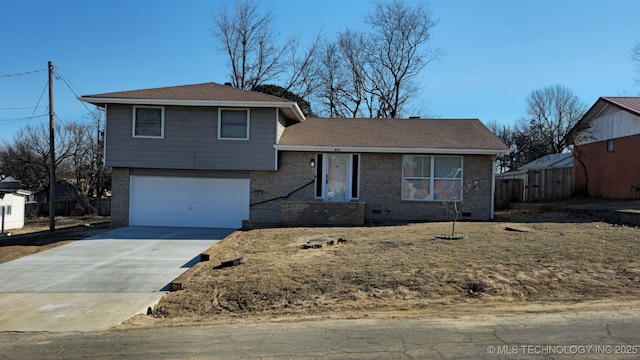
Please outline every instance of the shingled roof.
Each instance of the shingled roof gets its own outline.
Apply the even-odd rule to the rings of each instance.
[[[304,118],[297,104],[293,101],[268,94],[240,89],[232,86],[210,82],[208,83],[165,87],[128,91],[124,91],[81,96],[79,100],[100,106],[111,103],[148,105],[212,106],[232,106],[277,107],[285,110],[285,116],[294,117],[302,121]]]
[[[477,119],[361,119],[309,118],[305,121],[286,128],[276,148],[280,150],[345,151],[404,152],[408,150],[422,152],[459,153],[487,153],[494,154],[508,151],[507,146]]]

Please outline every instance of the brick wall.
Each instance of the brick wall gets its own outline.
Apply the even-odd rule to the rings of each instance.
[[[432,221],[451,220],[452,216],[441,202],[401,201],[402,178],[402,154],[361,153],[360,158],[360,198],[358,203],[364,203],[363,209],[365,222],[388,223],[412,221]],[[328,205],[314,198],[314,179],[315,169],[309,166],[310,159],[315,159],[316,152],[280,152],[279,171],[255,171],[251,173],[251,201],[250,222],[254,224],[275,224],[295,221],[288,218],[297,214],[308,215],[299,209],[295,211],[289,209],[283,214],[283,206],[292,206],[298,202],[306,203],[311,202]],[[478,178],[479,182],[479,190],[464,195],[465,203],[461,209],[465,216],[460,219],[487,220],[491,216],[491,169],[493,157],[482,155],[464,156],[463,165],[464,184]],[[283,205],[285,201],[293,202],[289,205]],[[329,211],[342,211],[328,207]]]
[[[270,171],[252,171],[250,177],[251,188],[250,201],[251,205],[250,214],[250,223],[263,223],[267,224],[271,223],[278,224],[282,223],[282,206],[283,200],[304,201],[314,200],[314,186],[315,168],[310,167],[310,160],[315,158],[315,153],[299,152],[280,152],[278,172]]]
[[[632,195],[631,189],[640,185],[640,162],[638,155],[640,148],[640,135],[617,138],[613,140],[613,151],[607,151],[607,141],[601,141],[579,146],[580,155],[586,165],[589,182],[589,193],[591,197],[599,197],[615,199],[630,199]],[[583,167],[574,156],[575,182],[575,192],[584,192],[586,181]],[[640,193],[635,195],[640,198]]]
[[[129,224],[129,206],[130,184],[130,173],[129,168],[112,168],[112,187],[111,210],[111,226],[115,227],[128,226]]]
[[[434,201],[401,201],[402,181],[402,154],[361,154],[361,180],[360,200],[366,203],[365,214],[365,219],[370,222],[378,222],[382,223],[412,221],[447,221],[452,219],[452,214],[447,210],[446,203]],[[469,155],[463,157],[463,183],[467,183],[478,177],[479,183],[479,190],[463,194],[464,203],[461,212],[466,213],[461,219],[478,220],[488,220],[491,214],[492,156]]]
[[[364,217],[364,212],[365,204],[362,202],[334,203],[314,201],[282,201],[282,213],[283,225],[290,226],[320,226],[324,225],[339,226],[363,226],[365,222]]]

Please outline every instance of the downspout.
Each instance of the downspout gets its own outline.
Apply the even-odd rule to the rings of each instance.
[[[490,219],[493,220],[494,218],[495,195],[495,187],[496,167],[496,156],[492,161],[492,174],[491,195],[491,202],[490,215]]]
[[[280,139],[279,138],[278,132],[279,118],[279,108],[276,108],[275,128],[275,144],[277,145]],[[278,171],[278,151],[276,147],[275,152],[274,167],[275,171]]]
[[[104,126],[103,145],[102,162],[101,166],[106,166],[107,160],[106,156],[107,154],[107,138],[106,140],[107,132],[108,111],[108,104],[104,104]],[[99,142],[99,137],[98,140]]]

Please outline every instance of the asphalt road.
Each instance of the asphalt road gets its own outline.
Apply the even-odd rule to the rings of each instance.
[[[223,359],[477,359],[640,359],[640,314],[636,311],[628,311],[541,315],[526,315],[510,317],[466,317],[455,319],[414,319],[329,321],[261,324],[253,325],[227,325],[81,333],[0,333],[0,358],[7,359]]]

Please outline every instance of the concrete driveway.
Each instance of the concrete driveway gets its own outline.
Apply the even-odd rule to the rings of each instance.
[[[126,227],[112,230],[102,234],[8,262],[0,265],[0,331],[97,331],[106,330],[138,313],[146,313],[147,308],[156,304],[168,288],[170,282],[186,271],[199,260],[199,254],[232,233],[234,229],[177,228],[161,227]]]

